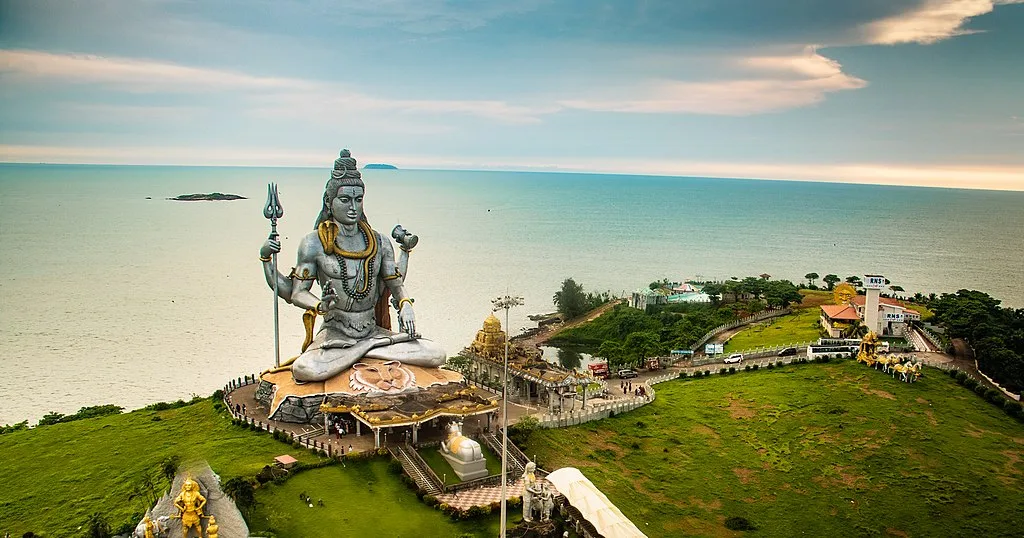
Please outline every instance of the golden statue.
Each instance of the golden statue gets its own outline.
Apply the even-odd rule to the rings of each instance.
[[[174,499],[174,506],[180,511],[177,517],[181,519],[183,538],[188,538],[191,528],[195,527],[198,538],[202,538],[201,518],[203,517],[203,509],[206,504],[206,498],[201,495],[198,484],[188,475],[182,485],[182,489],[178,496]]]
[[[858,362],[862,362],[872,367],[878,362],[877,352],[878,342],[878,337],[876,333],[870,330],[863,338],[859,346],[859,351],[857,357]]]
[[[155,538],[155,526],[148,513],[147,513],[143,521],[145,525],[144,538]]]
[[[215,516],[211,515],[208,522],[207,529],[207,538],[218,538],[219,526],[216,521]]]
[[[838,285],[833,291],[834,304],[841,305],[848,304],[856,295],[856,289],[850,284],[845,282]]]

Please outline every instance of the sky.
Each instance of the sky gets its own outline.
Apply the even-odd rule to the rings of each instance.
[[[386,162],[405,168],[545,170],[806,180],[1024,190],[1024,0],[373,0],[0,0],[0,162],[330,166],[339,148],[348,147],[360,162]]]

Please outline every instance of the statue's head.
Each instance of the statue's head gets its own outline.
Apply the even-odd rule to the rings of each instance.
[[[197,482],[195,482],[191,476],[187,476],[182,486],[182,491],[198,491],[198,486]]]
[[[347,223],[349,212],[343,207],[335,207],[340,196],[348,198],[345,203],[355,202],[358,197],[358,214],[356,220],[365,220],[362,210],[362,198],[365,188],[355,159],[351,157],[349,150],[343,149],[336,160],[329,179],[325,187],[323,198],[323,207],[317,219],[315,228],[321,223],[333,217],[340,222]]]

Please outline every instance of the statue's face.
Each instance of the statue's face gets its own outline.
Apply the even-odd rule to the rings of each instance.
[[[343,186],[339,190],[336,196],[331,203],[331,209],[334,219],[341,224],[350,225],[357,224],[362,215],[363,209],[363,188],[355,186]]]

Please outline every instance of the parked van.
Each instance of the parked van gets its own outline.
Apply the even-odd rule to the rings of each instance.
[[[619,378],[625,379],[630,378],[634,378],[638,377],[638,373],[632,369],[623,369],[618,371]]]

